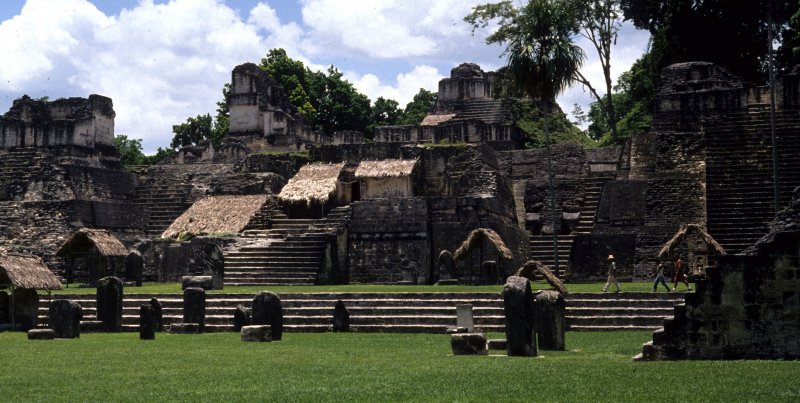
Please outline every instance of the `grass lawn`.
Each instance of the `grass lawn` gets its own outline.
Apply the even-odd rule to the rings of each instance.
[[[796,401],[800,400],[800,362],[768,361],[700,361],[637,363],[630,360],[650,337],[650,332],[572,333],[567,334],[568,352],[543,352],[536,358],[493,356],[450,356],[449,336],[424,334],[284,334],[284,341],[269,343],[242,343],[236,333],[192,335],[158,334],[156,341],[140,341],[136,333],[108,334],[85,334],[78,340],[28,341],[23,333],[2,333],[3,364],[0,368],[0,394],[4,401],[300,401],[396,401],[400,400],[453,401]]]
[[[223,290],[209,291],[210,294],[223,293],[253,293],[267,289],[277,293],[340,292],[370,293],[406,292],[502,292],[502,285],[476,286],[442,286],[420,285],[323,285],[321,286],[227,286]],[[182,293],[180,283],[146,283],[141,287],[125,287],[125,293],[140,294]],[[576,284],[565,284],[570,292],[590,292],[597,293],[602,292],[603,283],[574,283]],[[652,292],[652,284],[648,282],[630,282],[620,284],[623,292]],[[96,288],[81,288],[72,286],[62,290],[53,292],[53,294],[96,294]],[[533,289],[550,289],[549,285],[543,281],[537,281],[531,284]],[[684,290],[683,286],[679,286],[679,290]],[[658,292],[664,292],[663,288]]]

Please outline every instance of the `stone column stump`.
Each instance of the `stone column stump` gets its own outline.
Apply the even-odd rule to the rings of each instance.
[[[123,283],[118,277],[109,276],[98,280],[97,285],[96,304],[97,302],[97,318],[102,324],[102,330],[108,332],[120,332],[122,327],[123,289]]]
[[[201,288],[188,288],[184,290],[183,311],[183,323],[197,323],[198,327],[201,332],[204,330],[205,314],[205,291]]]
[[[153,309],[152,305],[148,304],[144,304],[140,306],[139,314],[139,334],[141,340],[155,340],[155,323],[153,313]]]
[[[56,338],[79,338],[80,336],[82,313],[82,308],[77,302],[73,301],[60,299],[52,301],[49,306],[48,317],[48,322],[49,328],[53,330]]]
[[[504,286],[502,293],[504,301],[504,308],[506,327],[507,350],[508,356],[537,356],[537,348],[534,342],[534,318],[533,297],[528,279],[516,276],[510,276]]]
[[[283,323],[283,318],[281,301],[278,295],[272,292],[266,291],[262,291],[257,293],[252,302],[252,308],[251,319],[252,325],[271,325],[272,340],[276,341],[280,341],[282,337]]]
[[[535,324],[535,331],[538,336],[538,340],[539,348],[543,350],[565,350],[566,314],[566,306],[564,298],[560,292],[556,291],[547,290],[538,292],[534,298]]]
[[[335,306],[334,311],[332,328],[334,332],[349,332],[350,328],[350,314],[342,301],[338,300]]]

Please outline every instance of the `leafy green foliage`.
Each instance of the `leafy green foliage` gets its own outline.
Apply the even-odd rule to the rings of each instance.
[[[144,164],[146,158],[142,150],[142,139],[131,139],[126,135],[117,135],[114,139],[114,144],[120,155],[120,160],[124,166],[139,165]]]
[[[425,88],[420,88],[419,92],[413,97],[412,101],[407,104],[400,119],[399,124],[406,125],[419,125],[427,114],[432,111],[436,103],[439,94],[423,89]]]
[[[173,131],[174,135],[170,147],[174,149],[190,146],[199,145],[210,142],[215,145],[219,144],[228,127],[221,127],[216,125],[209,114],[188,118],[186,122],[173,126]]]
[[[542,148],[546,146],[548,136],[550,144],[571,143],[591,147],[595,144],[587,135],[572,123],[559,107],[551,108],[547,121],[547,129],[549,133],[545,133],[545,124],[542,106],[530,101],[521,101],[509,98],[504,100],[505,105],[510,109],[518,127],[522,129],[526,134],[525,148]]]
[[[372,128],[380,126],[398,125],[403,115],[403,110],[399,107],[399,103],[394,100],[378,97],[372,107],[372,120],[371,124]]]

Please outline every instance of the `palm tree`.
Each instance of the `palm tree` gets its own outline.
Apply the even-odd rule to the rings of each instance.
[[[554,257],[556,274],[559,269],[557,222],[555,212],[555,198],[551,165],[550,135],[548,129],[548,120],[555,97],[577,80],[577,73],[581,67],[585,58],[583,50],[572,41],[578,30],[575,17],[567,2],[558,0],[531,0],[528,4],[518,10],[514,16],[514,22],[505,34],[507,45],[505,52],[507,56],[507,68],[514,87],[524,91],[527,96],[540,102],[543,109],[543,115],[547,161],[549,204],[553,229]]]

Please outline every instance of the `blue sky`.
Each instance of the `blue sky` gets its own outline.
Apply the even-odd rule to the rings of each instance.
[[[502,49],[482,42],[488,31],[472,32],[462,19],[472,7],[487,0],[369,0],[61,0],[0,0],[0,113],[4,113],[18,96],[49,97],[87,96],[93,92],[113,98],[116,114],[116,133],[142,139],[146,153],[167,145],[172,137],[171,126],[198,114],[213,113],[224,83],[229,81],[232,68],[244,62],[259,62],[269,49],[281,46],[294,58],[317,70],[335,64],[356,87],[374,101],[379,96],[395,99],[404,106],[421,87],[435,91],[439,80],[448,75],[451,68],[463,62],[476,62],[488,71],[503,66]],[[625,25],[615,53],[614,75],[624,72],[646,47],[648,35]],[[569,113],[574,103],[588,105],[589,94],[576,86],[558,97],[563,109]],[[602,73],[588,46],[585,71],[595,83],[602,83]]]

